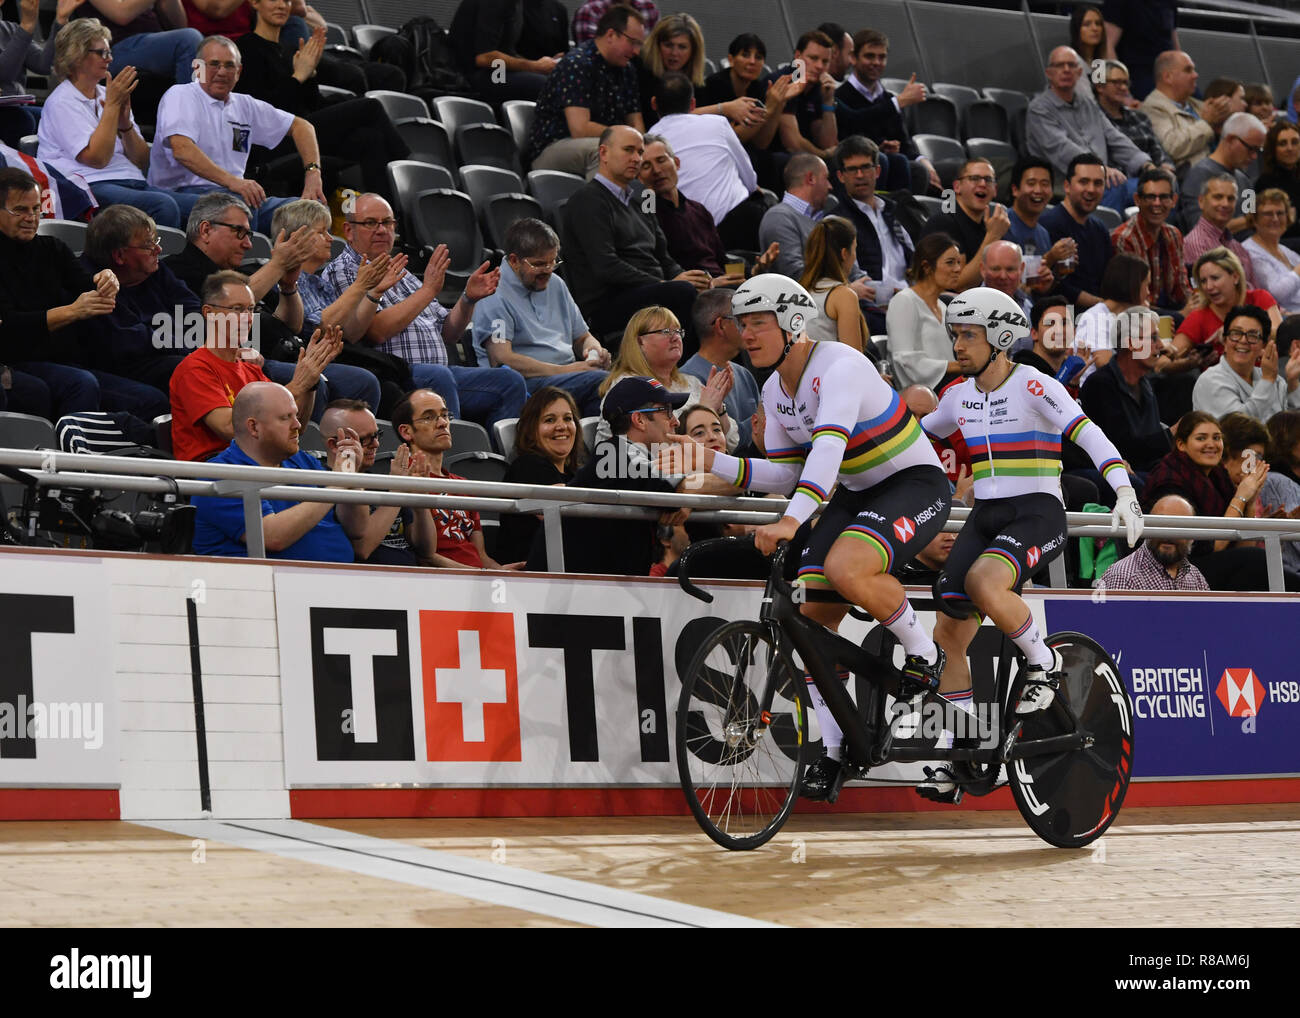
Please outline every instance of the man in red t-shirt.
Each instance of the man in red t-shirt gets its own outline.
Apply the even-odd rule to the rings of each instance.
[[[443,397],[430,390],[418,388],[393,410],[392,423],[399,436],[416,452],[424,453],[430,464],[430,477],[460,480],[465,479],[442,468],[444,455],[451,449],[451,417]],[[524,562],[517,562],[504,565],[496,562],[486,552],[479,514],[475,510],[431,510],[437,534],[437,551],[428,564],[450,568],[501,569],[523,569]]]
[[[260,368],[261,358],[251,343],[257,308],[245,274],[225,269],[206,278],[200,297],[206,327],[205,346],[190,353],[176,368],[170,379],[173,457],[179,460],[205,460],[228,446],[233,437],[232,409],[237,393],[251,381],[269,381]],[[311,417],[315,390],[322,372],[342,348],[341,328],[317,330],[303,353],[287,386],[299,407],[299,418],[304,428]]]

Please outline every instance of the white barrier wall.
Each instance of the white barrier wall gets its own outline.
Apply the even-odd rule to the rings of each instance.
[[[0,662],[0,817],[110,815],[135,818],[250,817],[285,817],[332,808],[327,792],[353,796],[347,809],[392,811],[394,790],[453,796],[455,790],[663,789],[663,809],[681,805],[672,743],[680,670],[719,620],[756,617],[760,590],[753,584],[715,584],[712,606],[687,597],[674,583],[644,579],[585,579],[79,553],[4,551],[0,551],[0,594],[9,646]],[[1198,622],[1235,611],[1295,613],[1296,597],[1122,598],[1095,607],[1087,592],[1030,600],[1043,628],[1079,628],[1096,634],[1118,660],[1131,690],[1147,696],[1171,653],[1205,661],[1192,712],[1138,711],[1134,777],[1293,777],[1300,772],[1300,751],[1289,737],[1300,702],[1291,702],[1280,666],[1223,645],[1230,628]],[[19,734],[4,728],[5,718],[37,702],[57,724]],[[1173,644],[1143,622],[1161,614],[1184,625],[1185,636]],[[972,651],[972,670],[991,677],[995,639]],[[1246,720],[1237,674],[1250,669],[1253,712]],[[916,766],[873,771],[881,779],[913,780]],[[844,635],[860,639],[868,625],[847,619]],[[86,790],[98,790],[99,812],[86,808]],[[459,808],[473,811],[480,800],[467,791]]]

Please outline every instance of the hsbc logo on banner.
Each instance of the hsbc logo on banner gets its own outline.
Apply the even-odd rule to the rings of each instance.
[[[1040,550],[1036,545],[1028,550],[1026,557],[1027,564],[1032,568],[1036,566],[1040,560],[1041,554]]]
[[[901,517],[893,523],[893,528],[897,538],[903,542],[909,541],[915,534],[915,526],[912,520],[906,517]]]
[[[1251,668],[1228,668],[1224,672],[1216,689],[1216,695],[1230,716],[1235,717],[1255,717],[1268,697],[1262,683]]]
[[[513,615],[509,613],[440,611],[420,611],[427,759],[439,761],[518,761],[522,759]]]

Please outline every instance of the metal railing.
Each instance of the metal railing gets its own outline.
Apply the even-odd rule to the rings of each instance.
[[[563,572],[562,516],[653,519],[664,509],[692,509],[692,519],[723,524],[763,524],[778,521],[786,502],[772,499],[562,487],[370,474],[353,474],[201,462],[176,461],[0,448],[0,464],[19,468],[38,486],[51,489],[72,488],[241,498],[243,505],[249,558],[266,558],[261,508],[262,498],[286,500],[542,514],[549,569]],[[1258,540],[1264,542],[1270,591],[1284,591],[1281,541],[1300,541],[1300,521],[1205,517],[1147,516],[1145,536],[1178,540]],[[1117,537],[1109,516],[1085,513],[1066,513],[1070,537]],[[1059,556],[1048,567],[1052,587],[1068,587],[1063,558]],[[953,507],[946,530],[957,533],[972,510],[959,505]]]

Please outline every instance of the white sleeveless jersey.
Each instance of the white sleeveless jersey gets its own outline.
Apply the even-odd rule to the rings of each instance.
[[[986,393],[970,377],[946,389],[936,410],[923,419],[922,426],[928,435],[942,439],[959,430],[971,453],[975,497],[981,500],[1013,497],[1030,493],[1050,493],[1061,501],[1061,444],[1063,436],[1080,446],[1115,490],[1131,484],[1119,452],[1098,426],[1092,423],[1060,382],[1028,365],[1016,364],[1000,386]]]
[[[777,373],[772,373],[761,392],[766,416],[765,441],[767,459],[746,459],[717,454],[711,471],[745,489],[793,494],[786,514],[804,523],[827,497],[837,482],[852,490],[862,491],[909,467],[928,465],[941,469],[935,452],[898,393],[885,382],[867,357],[842,343],[815,343],[792,398],[787,394]]]

